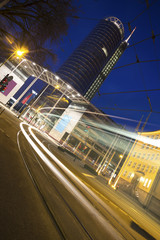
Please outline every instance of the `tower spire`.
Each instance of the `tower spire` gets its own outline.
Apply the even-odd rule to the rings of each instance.
[[[131,33],[125,41],[126,42],[128,43],[129,40],[133,34],[136,29],[136,26],[132,31]]]

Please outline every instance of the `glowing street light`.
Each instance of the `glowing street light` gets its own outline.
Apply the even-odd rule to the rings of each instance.
[[[59,89],[60,87],[61,86],[57,85],[56,84],[55,89]]]
[[[25,49],[21,48],[23,49],[18,49],[13,52],[0,66],[0,67],[4,65],[7,61],[15,55],[19,57],[22,57],[23,55],[28,53],[29,52],[28,49],[23,48]]]
[[[16,53],[17,56],[21,57],[24,53],[23,51],[19,50],[17,50]]]

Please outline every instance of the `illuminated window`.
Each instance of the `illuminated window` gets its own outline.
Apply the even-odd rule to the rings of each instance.
[[[145,153],[142,155],[142,159],[144,159],[146,154]]]
[[[153,160],[155,156],[155,154],[152,154],[151,158],[149,159],[152,160]]]
[[[136,164],[136,162],[134,162],[132,166],[132,168],[135,168]]]
[[[146,187],[148,180],[148,178],[147,178],[144,183],[143,186]]]
[[[154,168],[153,165],[150,169],[149,173],[151,173]]]
[[[123,172],[123,176],[125,176],[127,172],[126,170]]]
[[[149,164],[146,168],[145,172],[147,172],[149,168]]]
[[[152,180],[149,180],[147,187],[148,189],[150,185]]]
[[[139,169],[141,165],[142,164],[138,164],[137,167],[137,169]]]
[[[140,158],[141,154],[142,153],[138,153],[137,158]]]
[[[158,167],[154,167],[153,172],[154,174],[156,172],[157,168]]]
[[[130,166],[132,162],[133,161],[129,161],[128,166]]]
[[[136,152],[134,152],[133,155],[134,158],[136,156]]]
[[[127,177],[129,179],[132,173],[130,172]]]
[[[145,178],[141,176],[139,181],[143,183],[145,179],[143,179]]]
[[[143,165],[141,169],[141,171],[143,171],[145,167],[145,165]]]
[[[145,144],[143,144],[141,148],[143,149],[145,146]]]
[[[147,154],[146,160],[148,160],[150,156],[150,154]]]
[[[159,154],[157,154],[155,160],[158,160],[159,156]]]

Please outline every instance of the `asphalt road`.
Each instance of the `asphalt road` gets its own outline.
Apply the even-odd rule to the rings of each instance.
[[[123,235],[122,239],[158,239],[159,233],[157,229],[158,224],[137,205],[136,205],[119,192],[115,192],[107,187],[104,180],[99,177],[96,177],[83,168],[83,163],[78,161],[74,162],[72,157],[67,154],[60,151],[52,141],[38,134],[37,136],[52,153],[69,169],[73,172],[80,182],[80,183],[65,170],[58,166],[59,165],[40,148],[40,149],[47,158],[54,168],[52,169],[44,162],[28,143],[22,133],[17,134],[20,129],[19,124],[21,121],[15,116],[6,110],[0,116],[0,166],[0,207],[1,211],[0,218],[0,233],[1,239],[7,240],[14,239],[71,239],[121,239],[121,235]],[[149,221],[150,225],[144,227],[143,220]],[[20,152],[18,148],[17,141],[20,143]]]

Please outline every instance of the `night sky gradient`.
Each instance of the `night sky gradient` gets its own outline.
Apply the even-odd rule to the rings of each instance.
[[[57,62],[53,64],[49,59],[44,65],[44,67],[50,64],[52,72],[56,72],[63,63],[71,54],[74,50],[96,25],[100,19],[106,18],[110,16],[114,16],[120,19],[124,25],[125,33],[125,38],[127,38],[130,33],[128,25],[130,24],[132,31],[135,26],[137,28],[129,42],[129,46],[121,57],[115,67],[102,85],[98,94],[92,99],[92,103],[107,114],[113,116],[118,116],[118,120],[116,117],[112,120],[125,124],[129,129],[134,130],[139,120],[143,117],[143,123],[151,111],[152,111],[144,130],[147,131],[154,131],[160,129],[160,125],[159,121],[160,117],[160,39],[160,20],[159,16],[160,10],[160,0],[144,1],[146,0],[120,0],[109,1],[107,0],[79,0],[80,9],[76,15],[80,17],[77,19],[68,19],[69,28],[68,33],[59,44],[54,44],[50,47],[46,41],[46,47],[54,49],[57,56]],[[131,120],[120,120],[120,117],[129,119]],[[148,9],[146,5],[147,1],[150,4]],[[33,87],[36,90],[38,90],[38,85]]]

